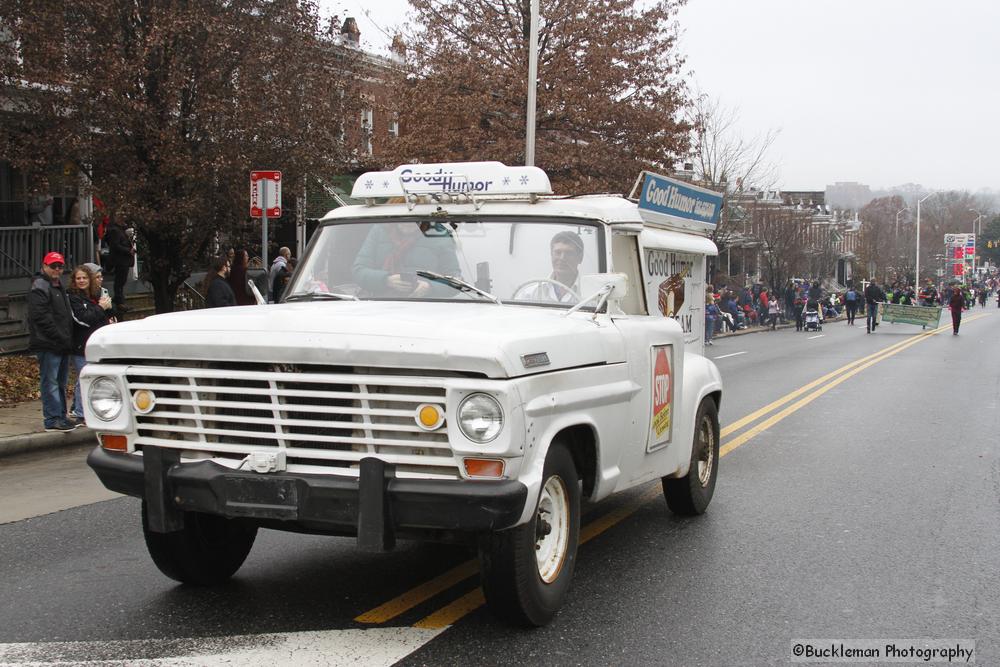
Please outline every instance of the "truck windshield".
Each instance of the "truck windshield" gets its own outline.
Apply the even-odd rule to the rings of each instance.
[[[580,295],[580,276],[604,271],[604,247],[603,226],[595,222],[555,219],[415,218],[336,222],[319,228],[302,262],[296,268],[285,293],[285,300],[308,300],[310,296],[334,295],[349,299],[490,301],[492,295],[503,302],[568,308],[587,295]]]

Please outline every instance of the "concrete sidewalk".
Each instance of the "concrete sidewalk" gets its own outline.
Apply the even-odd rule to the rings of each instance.
[[[96,436],[92,430],[82,426],[70,432],[45,432],[43,422],[41,400],[34,400],[11,405],[0,405],[0,458],[17,454],[53,448],[85,444],[89,442],[97,443]]]

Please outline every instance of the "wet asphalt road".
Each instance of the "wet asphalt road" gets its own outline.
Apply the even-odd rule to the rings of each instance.
[[[958,338],[947,332],[915,340],[916,326],[884,324],[873,336],[841,323],[829,323],[820,336],[787,330],[721,339],[710,349],[726,383],[722,414],[723,427],[822,376],[899,342],[898,351],[864,368],[754,435],[722,459],[717,493],[706,516],[682,520],[670,516],[660,497],[643,503],[619,523],[581,547],[574,586],[565,608],[549,627],[530,632],[504,628],[480,607],[400,661],[405,665],[619,665],[732,665],[789,663],[791,641],[804,638],[975,639],[978,664],[1000,664],[1000,593],[995,581],[1000,570],[1000,409],[1000,311],[970,312]],[[12,643],[155,641],[100,649],[93,643],[62,655],[72,660],[160,660],[167,656],[197,656],[215,638],[363,627],[352,618],[469,559],[461,548],[404,543],[396,552],[375,557],[355,551],[353,540],[262,531],[250,558],[230,585],[209,591],[176,586],[157,572],[144,551],[135,499],[119,498],[0,526],[0,663],[12,660]],[[477,586],[473,576],[385,624],[402,630]],[[641,498],[647,487],[588,508],[589,518],[604,516]],[[745,428],[723,437],[723,446],[747,432]],[[19,502],[0,488],[2,503]]]

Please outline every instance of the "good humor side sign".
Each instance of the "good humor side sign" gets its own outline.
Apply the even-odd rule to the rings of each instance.
[[[707,232],[714,230],[718,222],[723,203],[722,194],[681,181],[649,172],[643,172],[637,185],[641,185],[638,200],[640,214],[646,222],[681,228]]]

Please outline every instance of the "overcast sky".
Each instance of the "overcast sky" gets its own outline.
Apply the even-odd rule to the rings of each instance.
[[[855,181],[879,188],[914,182],[934,189],[1000,189],[1000,10],[998,0],[691,0],[679,15],[690,85],[738,109],[743,133],[750,137],[774,128],[781,131],[771,151],[784,190],[819,190],[837,181]],[[320,0],[323,13],[356,17],[368,50],[384,53],[389,40],[381,32],[402,24],[409,9],[406,0]]]

